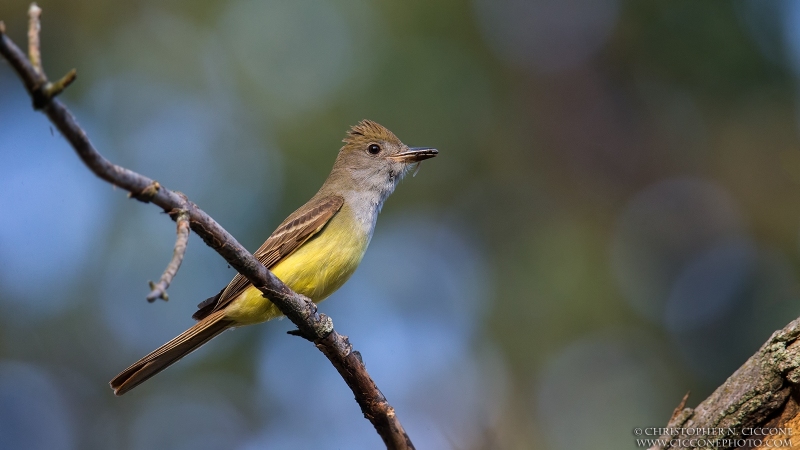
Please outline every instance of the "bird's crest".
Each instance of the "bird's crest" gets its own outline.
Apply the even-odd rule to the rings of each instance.
[[[363,143],[378,141],[400,142],[398,138],[390,131],[386,128],[379,124],[370,120],[364,119],[356,125],[351,127],[343,141],[345,144],[356,145]]]

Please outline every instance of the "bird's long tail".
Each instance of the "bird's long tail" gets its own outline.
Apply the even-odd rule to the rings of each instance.
[[[224,319],[224,311],[220,310],[211,314],[181,334],[133,364],[110,381],[110,385],[116,396],[122,395],[168,367],[180,359],[201,346],[217,335],[234,325],[234,322]]]

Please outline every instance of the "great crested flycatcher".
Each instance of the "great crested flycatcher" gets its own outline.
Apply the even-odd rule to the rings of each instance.
[[[384,202],[400,181],[416,163],[438,155],[438,150],[431,148],[409,148],[385,127],[368,120],[363,120],[348,131],[330,174],[318,192],[304,205],[287,217],[253,255],[295,292],[307,296],[316,303],[325,299],[345,283],[358,266],[370,242],[378,215]],[[265,322],[283,314],[241,275],[237,274],[224,290],[198,305],[199,309],[193,316],[198,322],[186,331],[125,369],[110,382],[115,394],[121,395],[158,373],[229,328]]]

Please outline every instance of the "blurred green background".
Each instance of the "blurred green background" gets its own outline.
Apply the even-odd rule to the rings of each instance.
[[[635,449],[633,427],[664,426],[684,393],[691,390],[690,407],[705,398],[774,332],[799,315],[800,162],[797,82],[800,75],[800,4],[786,1],[640,2],[614,0],[330,1],[42,1],[44,68],[53,79],[76,67],[80,78],[62,97],[101,151],[112,160],[186,193],[249,248],[255,250],[276,225],[315,192],[326,176],[348,127],[367,117],[389,127],[407,144],[437,147],[442,153],[404,181],[385,207],[368,254],[352,280],[321,307],[363,355],[368,368],[420,449]],[[193,234],[184,265],[170,289],[170,302],[146,303],[147,281],[157,279],[171,255],[175,226],[155,208],[132,201],[92,175],[31,103],[7,63],[0,63],[0,439],[2,449],[373,449],[382,445],[331,365],[308,343],[286,335],[288,320],[229,332],[124,397],[115,398],[105,383],[130,363],[191,325],[195,305],[224,286],[234,273]],[[27,1],[0,2],[0,17],[17,44],[25,46]]]

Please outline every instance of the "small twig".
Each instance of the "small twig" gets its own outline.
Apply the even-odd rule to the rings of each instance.
[[[77,71],[73,68],[65,75],[55,83],[47,83],[45,87],[45,93],[48,98],[52,98],[58,95],[67,87],[75,81],[77,75]]]
[[[670,421],[675,420],[684,410],[690,394],[689,390],[683,397],[679,404],[674,410],[672,415],[670,419]]]
[[[180,267],[186,251],[189,234],[189,216],[187,210],[183,209],[177,211],[175,219],[177,224],[177,237],[172,258],[160,279],[158,283],[149,282],[151,291],[146,298],[148,302],[153,303],[156,299],[161,298],[165,301],[169,301],[167,290],[173,279]]]
[[[33,101],[33,108],[38,110],[43,108],[74,81],[78,73],[75,69],[71,70],[59,80],[53,83],[47,80],[42,63],[42,51],[39,39],[39,33],[42,28],[42,9],[32,2],[28,12],[28,58],[33,69],[31,74],[25,76],[20,73]],[[11,58],[25,60],[23,55],[4,55],[6,59]],[[5,25],[0,30],[0,35],[5,35]]]
[[[43,69],[42,64],[40,46],[40,30],[41,28],[40,19],[42,11],[35,2],[30,5],[28,13],[29,17],[28,40],[28,57],[34,70],[41,78],[43,82],[46,80]]]

